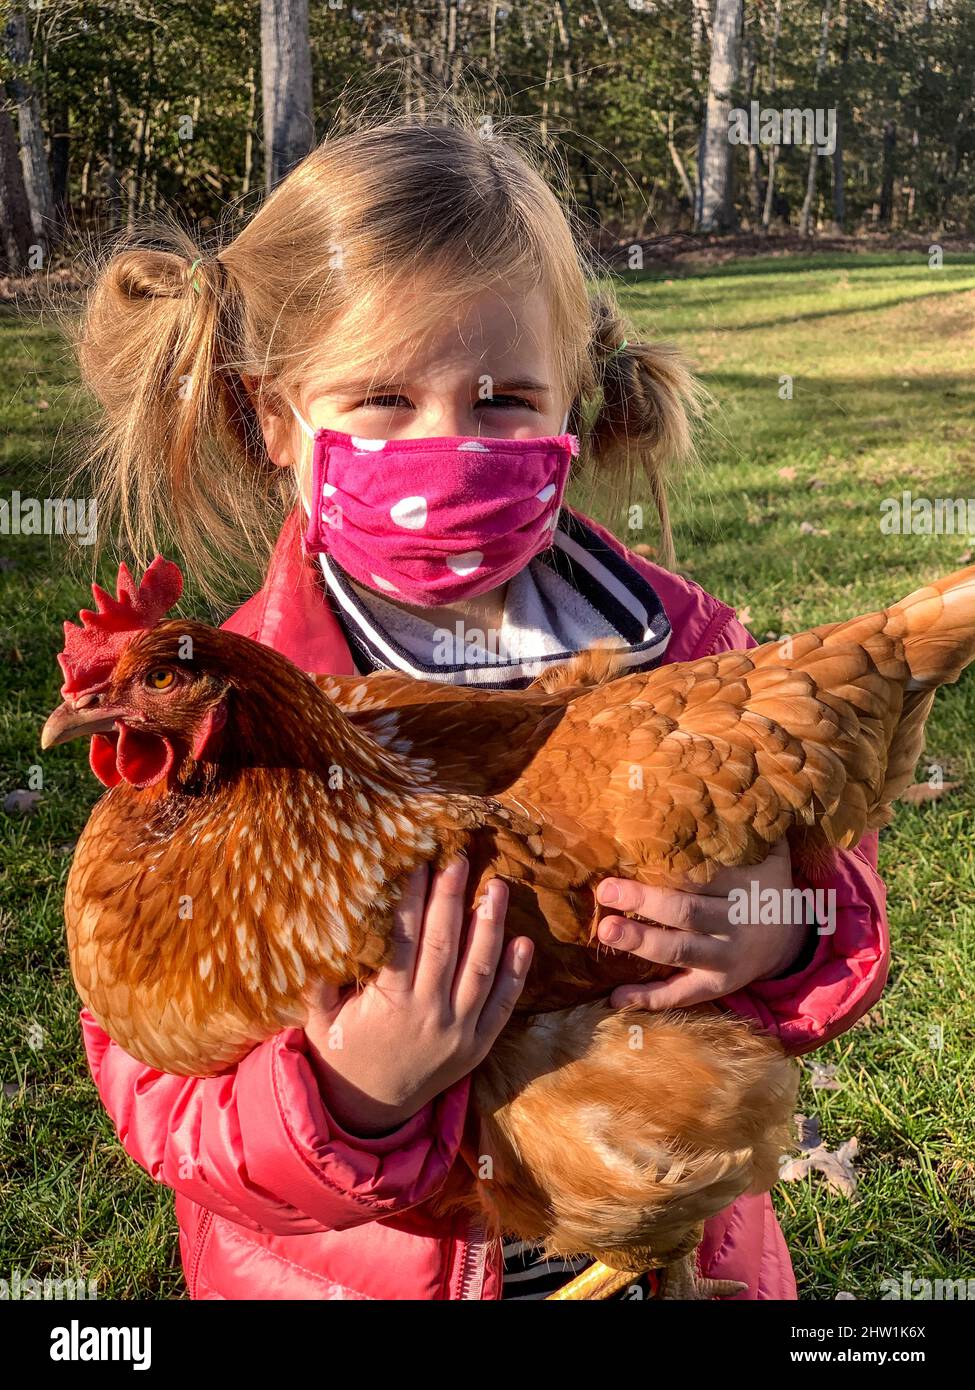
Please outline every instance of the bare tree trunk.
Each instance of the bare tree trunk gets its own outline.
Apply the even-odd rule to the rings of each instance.
[[[847,73],[851,43],[851,17],[845,4],[840,0],[839,18],[843,21],[843,36],[839,69],[834,86],[836,118],[836,141],[832,159],[833,167],[833,203],[832,228],[835,233],[842,234],[845,226],[845,195],[844,128],[845,122],[843,104],[847,88]]]
[[[52,110],[50,127],[52,195],[56,226],[60,229],[66,226],[69,214],[69,188],[71,143],[70,126],[70,109],[67,99],[61,99]]]
[[[762,214],[762,229],[766,234],[770,227],[774,198],[775,178],[779,147],[773,144],[769,151],[764,208]],[[773,33],[770,47],[769,62],[769,94],[774,97],[775,93],[775,66],[781,29],[782,0],[776,0]]]
[[[492,82],[496,82],[499,72],[499,66],[497,40],[497,14],[499,6],[499,0],[490,0],[489,7],[489,58],[488,69]]]
[[[48,251],[56,240],[56,224],[52,189],[39,102],[29,71],[31,48],[24,11],[18,5],[9,12],[6,25],[5,43],[12,70],[7,82],[9,92],[17,106],[19,135],[25,187],[30,207],[34,236]]]
[[[568,0],[555,0],[554,11],[558,29],[563,59],[563,76],[566,92],[576,119],[576,129],[582,129],[582,121],[579,113],[576,76],[573,64],[573,55]],[[587,202],[594,219],[598,222],[599,215],[595,191],[595,182],[591,162],[583,145],[578,152],[586,192]]]
[[[750,141],[748,147],[749,189],[749,205],[751,224],[757,228],[761,221],[763,197],[762,182],[762,160],[758,142]],[[757,71],[757,59],[755,35],[746,17],[742,43],[743,61],[743,82],[749,106],[755,94],[755,82]]]
[[[308,0],[261,0],[262,83],[265,169],[265,187],[271,191],[290,170],[313,149],[315,141],[308,8]]]
[[[683,192],[692,210],[694,205],[694,190],[679,151],[676,146],[673,130],[674,122],[673,112],[669,112],[666,124],[658,115],[656,119],[661,134],[665,141],[667,150],[679,178]]]
[[[837,106],[836,129],[836,142],[832,158],[833,162],[833,229],[836,234],[844,233],[845,217],[845,179],[843,137],[843,119],[841,109]]]
[[[108,216],[109,227],[114,230],[120,226],[122,207],[122,186],[116,163],[116,135],[118,127],[118,108],[117,95],[109,74],[103,75],[103,86],[108,98],[109,114],[105,145],[105,160],[102,173]]]
[[[697,83],[702,80],[703,72],[701,57],[705,41],[711,43],[711,34],[710,15],[711,11],[710,0],[693,0],[691,40],[691,72],[693,82]]]
[[[250,193],[253,176],[254,164],[254,131],[256,108],[256,77],[255,68],[252,63],[248,70],[246,85],[248,92],[248,110],[247,110],[243,174],[241,192],[245,196]]]
[[[707,232],[730,230],[734,224],[732,147],[729,140],[729,117],[732,106],[732,95],[739,77],[739,54],[744,0],[716,0],[713,23],[713,36],[706,111],[698,174],[699,196],[699,216],[697,230]]]
[[[881,225],[889,226],[892,218],[894,185],[894,159],[896,147],[896,124],[891,119],[884,123],[883,142],[882,175],[879,209],[879,220]]]
[[[150,30],[148,42],[146,89],[132,144],[133,168],[129,176],[128,205],[128,228],[130,235],[134,228],[135,220],[144,202],[144,185],[151,121],[154,75],[154,36]]]
[[[542,105],[540,117],[540,136],[543,146],[549,144],[549,133],[548,128],[550,108],[550,93],[554,68],[554,49],[556,22],[554,12],[550,24],[545,77],[544,81]]]
[[[0,81],[0,268],[7,274],[20,274],[28,269],[30,252],[34,234],[16,133],[8,109],[8,99],[4,84]]]
[[[809,236],[812,223],[812,211],[816,193],[817,173],[819,150],[814,140],[809,157],[806,192],[799,220],[799,235],[805,237]],[[820,99],[823,72],[826,66],[831,12],[831,0],[824,0],[821,15],[820,43],[815,72],[816,80],[815,84],[817,103]]]

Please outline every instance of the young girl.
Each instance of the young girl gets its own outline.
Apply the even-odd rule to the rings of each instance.
[[[211,586],[268,546],[287,506],[261,590],[226,623],[317,673],[356,673],[389,666],[431,680],[518,687],[600,637],[621,639],[634,670],[753,644],[731,610],[693,584],[630,553],[605,529],[560,503],[564,477],[545,482],[533,503],[520,455],[490,446],[491,472],[477,471],[478,442],[579,436],[579,466],[609,486],[645,466],[670,553],[660,469],[687,451],[694,385],[675,352],[639,341],[592,279],[558,201],[526,156],[501,138],[482,138],[462,123],[388,122],[325,142],[282,182],[238,235],[210,258],[176,232],[170,249],[119,249],[99,273],[77,339],[82,374],[105,410],[99,461],[127,551],[140,555],[173,532],[198,582]],[[502,944],[505,886],[496,881],[470,925],[462,913],[466,865],[461,861],[428,879],[417,874],[396,915],[397,955],[373,985],[343,996],[326,987],[309,1000],[308,1024],[265,1041],[231,1072],[199,1081],[157,1073],[132,1060],[82,1012],[85,1042],[95,1082],[129,1155],[175,1192],[183,1262],[191,1298],[483,1299],[538,1296],[568,1279],[578,1263],[539,1265],[530,1252],[434,1215],[431,1203],[458,1157],[472,1072],[515,1006],[530,959],[530,942]],[[644,920],[607,916],[601,941],[678,969],[664,982],[618,989],[611,1000],[667,1009],[718,999],[802,1054],[847,1029],[880,995],[888,964],[883,892],[873,837],[835,859],[833,928],[731,926],[726,895],[736,886],[791,887],[788,849],[694,891],[670,892],[608,879],[598,898]],[[742,1281],[747,1299],[795,1298],[792,1268],[768,1196],[745,1196],[708,1224],[698,1263],[704,1276]],[[309,436],[326,427],[356,441],[323,479]],[[380,441],[417,441],[414,453],[382,453]],[[344,1046],[329,1049],[329,1029],[339,1022]]]

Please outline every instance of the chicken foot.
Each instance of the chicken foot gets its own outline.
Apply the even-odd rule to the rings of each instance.
[[[747,1290],[747,1284],[736,1280],[710,1278],[697,1273],[696,1252],[692,1252],[665,1266],[661,1283],[660,1299],[674,1301],[707,1300],[732,1296]]]
[[[737,1280],[714,1279],[701,1275],[697,1268],[697,1251],[703,1236],[703,1226],[697,1226],[678,1249],[672,1252],[662,1268],[659,1299],[673,1301],[700,1301],[732,1296],[745,1290],[747,1285]],[[608,1299],[634,1284],[654,1266],[652,1261],[647,1261],[647,1270],[619,1269],[597,1260],[564,1286],[548,1296],[547,1301]]]
[[[640,1278],[639,1272],[615,1270],[597,1260],[560,1289],[547,1296],[546,1301],[607,1299],[620,1292]]]

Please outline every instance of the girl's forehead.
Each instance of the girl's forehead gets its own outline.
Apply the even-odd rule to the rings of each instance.
[[[407,378],[490,367],[493,373],[537,378],[544,385],[552,369],[550,315],[544,295],[537,289],[521,294],[490,289],[445,309],[421,336],[409,329],[411,316],[405,311],[384,323],[385,332],[376,336],[380,354],[370,354],[365,372],[358,365],[354,371],[327,370],[326,390],[346,381],[358,384],[379,376]]]

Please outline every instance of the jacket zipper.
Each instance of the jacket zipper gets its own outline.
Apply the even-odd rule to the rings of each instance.
[[[213,1219],[213,1211],[205,1210],[198,1229],[195,1249],[188,1282],[189,1292],[192,1300],[196,1296],[199,1268],[207,1239]]]
[[[463,1300],[480,1300],[483,1290],[489,1244],[486,1239],[486,1231],[479,1226],[471,1228],[469,1239],[465,1242],[461,1258],[458,1299]]]

